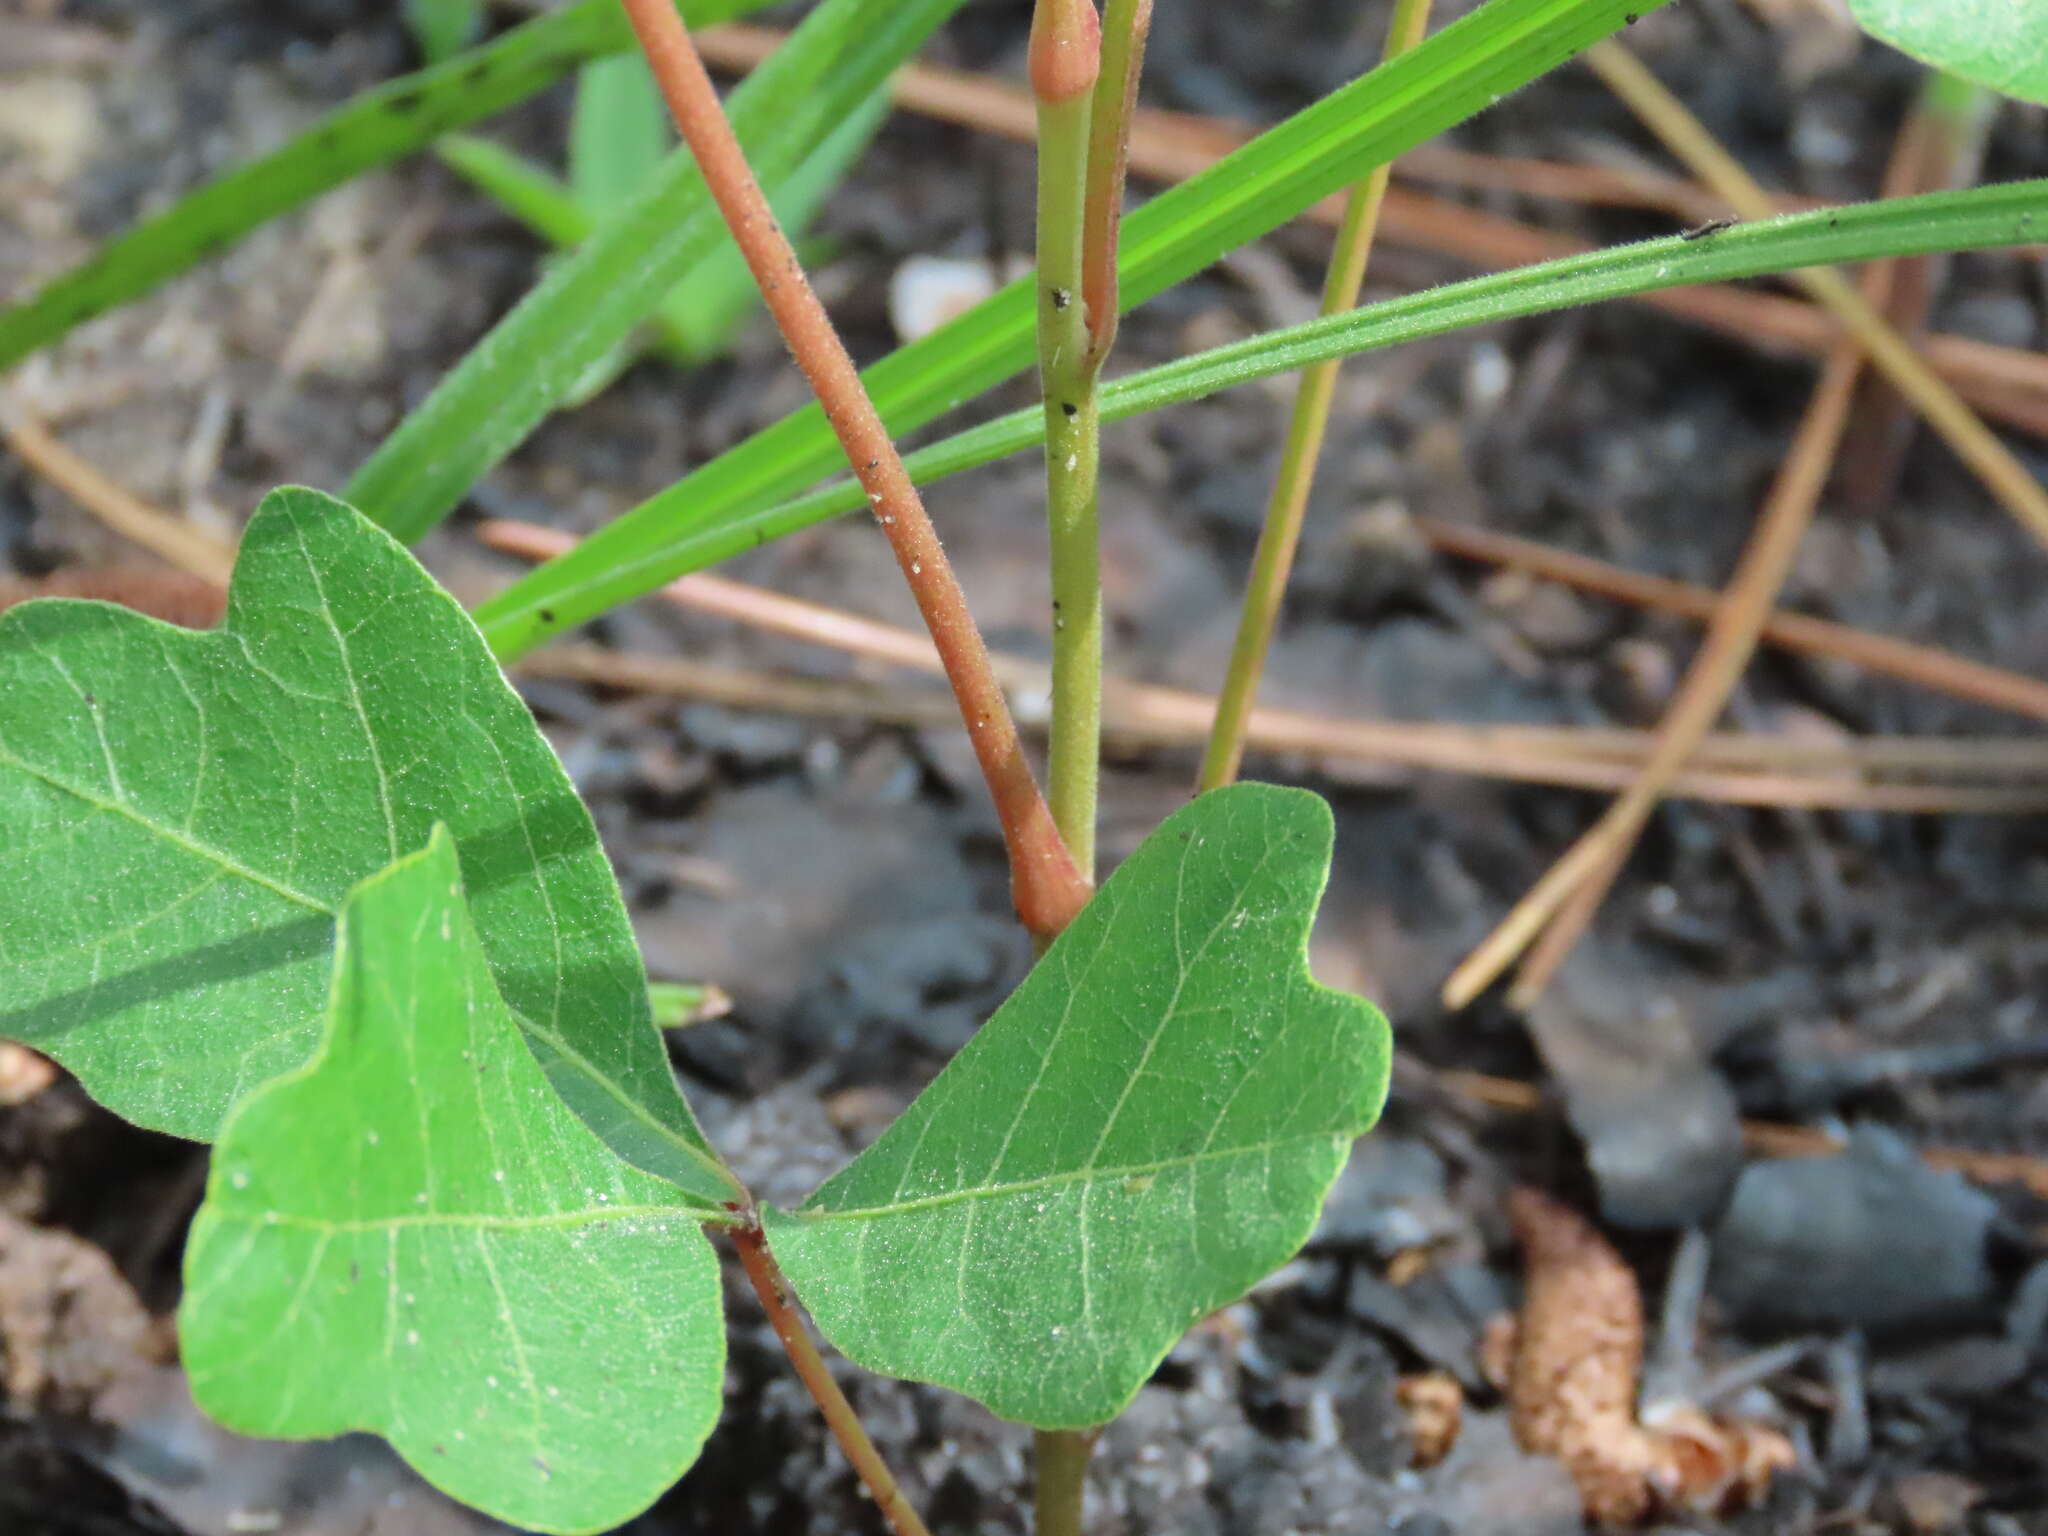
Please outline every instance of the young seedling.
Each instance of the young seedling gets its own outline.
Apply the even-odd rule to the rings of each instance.
[[[671,158],[645,193],[586,239],[356,478],[369,514],[312,490],[274,492],[246,528],[222,625],[195,633],[95,602],[32,601],[0,618],[0,1033],[53,1053],[110,1106],[143,1124],[219,1145],[187,1259],[184,1359],[200,1402],[235,1427],[293,1437],[375,1429],[436,1484],[520,1526],[591,1531],[633,1516],[694,1459],[720,1408],[723,1331],[711,1229],[726,1231],[806,1386],[898,1536],[923,1529],[806,1336],[796,1304],[854,1361],[968,1393],[1041,1434],[1039,1514],[1047,1536],[1078,1531],[1089,1436],[1134,1396],[1181,1331],[1289,1257],[1385,1091],[1389,1035],[1372,1006],[1312,981],[1305,941],[1331,857],[1332,818],[1312,794],[1260,785],[1220,787],[1168,818],[1090,898],[1098,625],[1054,627],[1066,663],[1048,808],[912,481],[1047,442],[1059,618],[1093,613],[1094,424],[1395,341],[1650,288],[1882,255],[2029,242],[2048,215],[2048,185],[2026,184],[1816,214],[1572,259],[1325,319],[1099,386],[1118,313],[1616,29],[1654,0],[1496,0],[1119,223],[1123,136],[1148,14],[1142,0],[1111,0],[1088,87],[1092,5],[1045,0],[1031,73],[1048,118],[1042,273],[860,379],[836,344],[666,0],[629,5],[705,174]],[[675,1086],[621,898],[588,815],[498,663],[690,566],[855,505],[872,508],[939,646],[1008,835],[1018,912],[1045,948],[1030,976],[894,1127],[792,1212],[762,1207],[710,1147]],[[721,240],[715,202],[825,405],[741,447],[469,618],[394,539],[425,531]],[[221,181],[0,320],[0,360],[19,355],[331,180],[470,119],[458,82],[500,104],[621,41],[610,3],[569,8],[344,111],[300,145]],[[774,178],[786,177],[959,0],[829,0],[733,99],[743,136]],[[1047,404],[900,460],[889,437],[1028,364],[1036,329]],[[789,502],[838,452],[856,479]],[[745,7],[691,4],[695,21]]]

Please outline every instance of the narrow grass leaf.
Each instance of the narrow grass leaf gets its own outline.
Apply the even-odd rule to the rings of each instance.
[[[1856,21],[1873,36],[1929,64],[2005,93],[2036,103],[2048,104],[2048,7],[2035,0],[1849,0]]]
[[[658,170],[671,148],[667,111],[642,56],[629,52],[587,62],[579,71],[568,146],[569,181],[575,198],[592,217],[600,219],[638,197]]]
[[[1107,422],[1208,396],[1235,385],[1336,358],[1454,332],[1468,327],[1692,284],[1737,280],[1812,265],[2032,243],[2048,228],[2048,181],[2032,181],[1857,205],[1755,223],[1693,239],[1678,236],[1619,247],[1460,282],[1259,336],[1104,384],[1098,403]],[[626,567],[588,577],[634,593],[868,503],[856,483],[847,480],[751,513],[691,524]],[[912,477],[924,485],[1042,443],[1043,413],[1033,407],[1007,415],[905,456]],[[502,598],[478,611],[488,640],[501,655],[519,649],[528,633]],[[566,558],[551,569],[571,572]]]
[[[1126,1405],[1182,1331],[1283,1263],[1306,1239],[1352,1140],[1375,1122],[1386,1088],[1391,1049],[1386,1022],[1368,1002],[1316,984],[1305,965],[1307,935],[1331,863],[1332,819],[1323,801],[1304,791],[1249,783],[1204,795],[1168,819],[1117,871],[986,1026],[879,1140],[794,1214],[773,1216],[768,1229],[783,1268],[826,1336],[855,1362],[892,1375],[947,1385],[980,1399],[1000,1416],[1048,1429],[1106,1422]]]
[[[584,240],[599,222],[580,205],[567,183],[547,169],[493,141],[476,135],[451,134],[435,142],[434,153],[447,165],[489,197],[528,230],[554,246],[571,247]]]
[[[221,628],[185,631],[110,604],[72,600],[30,601],[0,616],[0,993],[0,1035],[32,1043],[67,1064],[103,1103],[146,1126],[209,1140],[236,1098],[311,1055],[324,1008],[336,916],[349,889],[448,824],[460,849],[480,936],[500,987],[557,1087],[618,1152],[715,1207],[732,1192],[678,1092],[649,1013],[644,973],[620,894],[587,812],[545,740],[457,603],[396,543],[345,505],[314,491],[287,488],[269,495],[245,532]]]
[[[1492,0],[1413,50],[1320,101],[1130,214],[1123,224],[1120,291],[1126,308],[1143,301],[1301,212],[1312,203],[1496,101],[1664,0]],[[837,468],[838,444],[814,405],[767,429],[611,524],[575,551],[529,575],[478,611],[497,649],[507,658],[657,585],[682,567],[664,567],[660,552],[693,531],[756,512]],[[1033,357],[1033,300],[1028,280],[1010,286],[954,321],[884,359],[863,375],[891,430],[907,433],[1026,367]]]
[[[474,43],[482,32],[485,19],[485,0],[404,0],[403,15],[423,58],[429,63],[438,63]]]
[[[615,0],[583,0],[515,28],[487,45],[365,92],[272,151],[215,177],[110,241],[86,260],[0,312],[0,371],[87,321],[126,303],[233,244],[254,230],[357,175],[421,150],[442,134],[477,122],[541,91],[586,59],[632,47],[632,33]],[[686,0],[685,13],[696,24],[709,24],[759,9],[768,0]]]
[[[729,237],[686,148],[676,150],[647,190],[549,273],[455,368],[359,469],[346,492],[350,501],[405,541],[417,538],[453,508],[470,487],[572,393],[589,369],[652,312],[678,281]],[[771,57],[730,95],[728,106],[736,130],[763,185],[776,185],[964,0],[824,0]]]
[[[477,135],[451,135],[435,144],[436,154],[529,229],[556,247],[571,248],[590,237],[601,221],[587,213],[564,181],[523,157]],[[716,246],[663,298],[651,320],[658,344],[677,363],[694,364],[723,354],[740,322],[758,305],[758,293],[738,249],[728,238]],[[868,145],[890,108],[886,89],[881,89],[835,126],[780,185],[769,185],[770,205],[785,228],[797,232],[808,226],[826,197]]]
[[[464,900],[455,841],[438,827],[427,847],[359,885],[343,905],[322,1047],[312,1062],[257,1091],[232,1114],[214,1151],[208,1194],[188,1242],[180,1331],[183,1361],[199,1404],[231,1430],[269,1438],[311,1439],[364,1429],[385,1436],[427,1480],[464,1502],[524,1529],[571,1533],[608,1529],[644,1510],[695,1458],[721,1410],[724,1336],[718,1267],[696,1211],[679,1189],[625,1165],[554,1094],[500,997]]]

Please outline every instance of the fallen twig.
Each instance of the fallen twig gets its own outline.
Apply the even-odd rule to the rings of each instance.
[[[98,520],[187,574],[224,586],[233,562],[232,552],[210,535],[132,495],[62,444],[40,424],[12,407],[0,407],[0,437],[22,462],[63,491]]]
[[[2029,814],[2048,808],[2048,751],[2009,741],[1911,739],[1826,746],[1753,735],[1712,736],[1670,786],[1671,795],[1738,804],[1924,813]],[[1640,770],[1651,741],[1645,733],[1557,728],[1467,726],[1432,722],[1360,722],[1264,710],[1253,715],[1251,737],[1264,750],[1293,752],[1324,762],[1347,762],[1593,790],[1622,789]],[[563,643],[520,659],[518,674],[820,718],[847,718],[924,728],[950,721],[942,698],[859,683],[806,679],[685,659]],[[1105,692],[1105,734],[1121,747],[1186,746],[1203,740],[1213,700],[1144,685],[1111,686]],[[1023,728],[1044,731],[1043,667],[1021,659],[997,656],[998,669],[1038,683],[1021,689],[1015,716]],[[1939,778],[1929,759],[1937,752],[1979,782]],[[1986,782],[1995,772],[2009,776],[2006,783]]]

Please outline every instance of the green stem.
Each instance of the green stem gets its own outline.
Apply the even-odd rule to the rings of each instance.
[[[1154,0],[1108,0],[1102,24],[1101,64],[1092,104],[1084,224],[1082,286],[1091,353],[1097,368],[1113,346],[1120,310],[1117,257],[1128,157],[1129,131]]]
[[[1041,1430],[1035,1434],[1036,1479],[1034,1503],[1034,1536],[1082,1536],[1086,1472],[1096,1432]]]
[[[1038,91],[1038,341],[1045,424],[1053,624],[1052,700],[1047,796],[1055,824],[1083,877],[1092,878],[1100,733],[1102,625],[1097,513],[1099,419],[1096,404],[1096,362],[1091,354],[1083,292],[1083,259],[1091,105],[1089,88],[1061,92]]]
[[[1305,369],[1300,379],[1283,454],[1258,543],[1231,656],[1198,781],[1198,794],[1230,783],[1237,777],[1247,727],[1292,565],[1325,434],[1340,363],[1334,360]],[[1392,165],[1376,168],[1351,190],[1325,286],[1320,313],[1328,317],[1356,307]],[[1419,43],[1427,22],[1430,0],[1397,0],[1385,52],[1389,60]]]

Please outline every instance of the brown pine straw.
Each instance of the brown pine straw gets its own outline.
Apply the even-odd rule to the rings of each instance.
[[[1510,910],[1492,932],[1454,969],[1441,993],[1446,1008],[1466,1007],[1526,951],[1522,968],[1507,997],[1511,1007],[1527,1010],[1535,1001],[1591,921],[1661,799],[1663,787],[1717,720],[1747,664],[1817,506],[1846,423],[1865,358],[1860,342],[1844,339],[1832,352],[1730,583],[1715,608],[1705,636],[1657,730],[1656,745],[1641,775]],[[1882,303],[1891,271],[1889,263],[1874,263],[1863,274],[1867,295]]]
[[[1849,626],[1780,609],[1767,615],[1760,638],[1784,649],[1850,661],[1871,671],[1904,680],[1946,695],[2037,720],[2048,721],[2048,683],[2018,672],[1979,663],[1936,648],[1890,638]],[[1710,618],[1720,595],[1706,587],[1629,570],[1600,560],[1480,528],[1418,515],[1412,524],[1423,541],[1449,554],[1514,569],[1628,603],[1702,620]]]
[[[1871,265],[1886,274],[1882,286],[1858,289],[1834,266],[1796,269],[1786,276],[1832,313],[1857,344],[1859,352],[1911,404],[1988,491],[2038,541],[2048,546],[2048,490],[1897,332],[1884,316],[1894,264],[1888,261]],[[1776,211],[1770,197],[1694,115],[1627,49],[1610,39],[1587,48],[1582,56],[1603,82],[1666,147],[1746,219],[1768,218]],[[1919,160],[1910,142],[1896,147],[1888,181],[1909,177]]]
[[[1841,807],[1930,812],[2019,812],[2048,802],[2048,752],[2027,741],[1910,738],[1833,742],[1719,735],[1710,737],[1670,788],[1676,796],[1754,805]],[[1646,757],[1643,732],[1358,721],[1281,708],[1255,711],[1249,740],[1261,751],[1402,770],[1415,769],[1605,791],[1623,790]],[[943,700],[587,648],[530,657],[522,671],[824,717],[857,717],[936,727],[953,716]],[[661,594],[679,605],[926,673],[943,670],[926,635],[698,572],[670,584]],[[2032,714],[2031,680],[1923,647],[1796,615],[1774,614],[1765,634],[1785,644],[1847,659],[1968,699]],[[1439,547],[1703,617],[1712,608],[1713,594],[1501,536],[1424,522],[1417,525]],[[42,473],[58,466],[62,485],[83,509],[116,529],[178,527],[192,537],[176,542],[202,570],[225,570],[226,547],[128,492],[68,450],[52,456],[48,432],[33,424],[16,441],[23,462]],[[118,570],[61,573],[40,583],[16,582],[0,591],[0,607],[33,596],[72,595],[110,599],[192,627],[218,620],[220,580]],[[1195,692],[1111,682],[1107,722],[1114,740],[1129,746],[1183,746],[1203,739],[1214,701]],[[479,527],[487,544],[529,559],[549,559],[574,545],[570,536],[530,524],[490,520]],[[990,659],[1003,686],[1020,699],[1042,698],[1047,684],[1042,664],[996,652]],[[1025,724],[1042,729],[1043,718],[1024,708]]]
[[[1773,610],[1766,619],[1762,637],[1787,649],[1838,659],[1969,702],[2048,721],[2048,684],[2019,673],[1971,661],[1942,650],[1783,610]],[[925,637],[913,631],[700,571],[668,583],[657,594],[682,607],[720,615],[833,648],[927,672],[937,669],[937,657]],[[1639,573],[1523,539],[1420,516],[1412,522],[1425,543],[1468,558],[1516,568],[1630,603],[1703,619],[1711,617],[1720,595],[1709,588]],[[555,558],[575,547],[577,540],[564,532],[516,520],[488,519],[477,526],[478,537],[491,548],[536,562]],[[1001,653],[992,653],[1006,687],[1018,689],[1036,664]]]
[[[2023,811],[2043,804],[2048,744],[2008,739],[1957,741],[1926,738],[1818,741],[1733,734],[1708,736],[1672,783],[1672,793],[1742,804],[1928,811]],[[1363,721],[1271,708],[1254,711],[1248,738],[1259,750],[1322,759],[1592,789],[1625,789],[1648,759],[1648,734],[1621,730]],[[523,659],[523,673],[825,717],[863,718],[925,727],[944,719],[936,700],[862,683],[817,681],[585,646],[558,646]],[[927,673],[938,670],[929,642],[912,631],[701,572],[677,579],[656,594],[678,606]],[[1105,728],[1115,741],[1128,746],[1176,746],[1202,741],[1214,710],[1214,698],[1183,690],[1113,681],[1105,689]],[[565,533],[493,519],[478,528],[485,543],[530,560],[553,558],[575,543]],[[1048,677],[1044,664],[996,651],[990,661],[1017,700],[1043,699]],[[1019,702],[1020,723],[1043,728],[1043,713]]]
[[[1383,201],[1378,239],[1498,270],[1592,252],[1601,246],[1395,186]],[[1703,285],[1633,295],[1628,301],[1647,304],[1765,352],[1824,356],[1842,326],[1815,303],[1726,285]],[[2048,437],[2048,356],[1938,333],[1920,346],[1927,363],[1972,404],[2009,425]],[[1526,194],[1665,208],[1691,224],[1732,212],[1720,195],[1678,178],[1504,159],[1484,172],[1485,185],[1505,184]],[[1034,133],[1030,97],[1018,87],[974,74],[913,63],[891,78],[895,101],[906,110],[1028,143]],[[1168,183],[1192,177],[1247,141],[1251,130],[1219,119],[1142,108],[1134,115],[1129,162],[1132,173]],[[706,55],[732,69],[749,68],[779,44],[784,34],[757,27],[729,26],[707,31],[700,40]],[[1476,176],[1475,158],[1424,146],[1402,157],[1401,172],[1434,165],[1437,179]],[[1338,194],[1310,208],[1302,217],[1334,228],[1342,221],[1343,197]],[[1819,205],[1779,197],[1771,204],[1773,212]]]
[[[1856,809],[1915,814],[2035,814],[2048,809],[2048,749],[2007,739],[1921,738],[1847,742],[1836,746],[1758,735],[1711,736],[1667,788],[1670,797],[1779,808]],[[1651,740],[1647,733],[1557,728],[1467,726],[1432,722],[1366,722],[1272,711],[1254,715],[1250,734],[1261,750],[1387,770],[1406,769],[1606,792],[1622,791],[1639,775]],[[570,642],[531,653],[515,665],[517,674],[653,695],[714,702],[740,709],[934,729],[954,720],[943,697],[861,682],[815,679]],[[1196,746],[1206,735],[1214,699],[1142,684],[1105,687],[1105,738],[1123,748]],[[1042,733],[1047,723],[1044,711],[1019,702],[1019,726]]]
[[[42,424],[13,407],[0,407],[0,438],[20,461],[64,492],[101,522],[185,573],[224,587],[233,563],[232,551],[201,529],[134,496],[56,439]]]
[[[1442,989],[1447,1007],[1466,1006],[1526,949],[1527,955],[1507,1001],[1520,1010],[1532,1006],[1596,914],[1661,796],[1661,787],[1711,727],[1748,663],[1832,468],[1866,358],[1922,413],[2022,524],[2048,542],[2048,492],[1924,365],[1883,318],[1897,263],[1881,260],[1865,267],[1859,292],[1830,267],[1804,271],[1794,276],[1846,324],[1851,334],[1832,349],[1818,386],[1745,552],[1657,734],[1657,745],[1641,776],[1514,907],[1498,927],[1457,968]],[[1585,55],[1598,74],[1687,165],[1749,217],[1766,211],[1763,191],[1629,52],[1610,42],[1596,45]],[[1908,120],[1886,174],[1886,193],[1905,192],[1921,164]]]

